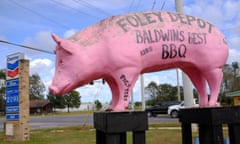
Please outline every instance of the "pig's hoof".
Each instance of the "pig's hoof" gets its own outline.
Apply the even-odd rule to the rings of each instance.
[[[217,103],[210,103],[210,101],[208,107],[220,107],[221,105],[220,104],[216,102]]]
[[[108,111],[113,111],[113,109],[111,108],[109,108],[104,111],[110,112]]]
[[[116,107],[112,109],[112,111],[117,112],[122,112],[126,111],[126,109],[121,107]]]

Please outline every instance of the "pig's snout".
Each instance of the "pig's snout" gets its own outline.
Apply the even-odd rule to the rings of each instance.
[[[59,94],[59,92],[58,88],[53,86],[49,86],[49,90],[51,91],[53,95],[55,95]]]

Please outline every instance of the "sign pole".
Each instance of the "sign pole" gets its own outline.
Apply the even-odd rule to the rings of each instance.
[[[4,140],[9,141],[25,141],[29,140],[29,61],[23,59],[23,54],[19,53],[11,55],[10,54],[7,58],[7,69],[6,74],[7,78],[6,85],[6,120],[4,124]]]
[[[193,92],[193,88],[192,83],[188,76],[183,72],[182,73],[183,84],[184,96],[184,105],[187,107],[192,107],[194,104]],[[183,10],[183,5],[182,0],[175,0],[176,12],[183,14],[184,13]]]

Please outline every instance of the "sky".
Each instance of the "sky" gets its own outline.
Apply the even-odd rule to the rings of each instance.
[[[51,38],[51,34],[54,33],[62,37],[67,38],[77,32],[101,20],[111,16],[133,12],[154,10],[175,11],[175,0],[91,0],[9,0],[1,0],[0,9],[0,40],[28,46],[47,51],[53,52],[55,45],[54,41]],[[184,9],[184,13],[190,15],[202,18],[214,24],[226,37],[229,48],[229,57],[226,63],[230,64],[235,61],[240,62],[240,1],[236,0],[199,0],[195,1],[191,0],[183,0]],[[51,82],[53,77],[55,66],[55,55],[31,50],[3,43],[0,42],[0,69],[6,69],[6,56],[18,52],[24,53],[26,59],[30,60],[30,74],[39,74],[47,89]],[[102,85],[101,81],[96,81],[94,85],[87,85],[77,89],[80,93],[82,102],[92,102],[99,99],[102,102],[110,102],[111,98],[111,92],[107,84]],[[144,74],[144,85],[147,86],[152,80],[158,84],[167,83],[173,85],[177,85],[176,70],[167,70],[148,74]],[[133,101],[141,101],[140,82],[138,79],[133,91]],[[180,84],[182,84],[181,75],[180,73]]]

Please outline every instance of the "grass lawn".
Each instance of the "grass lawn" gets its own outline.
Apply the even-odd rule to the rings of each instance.
[[[3,141],[3,132],[0,133],[0,144],[94,144],[96,143],[95,134],[95,130],[93,127],[89,126],[84,127],[80,126],[76,126],[74,127],[70,127],[54,129],[46,129],[32,130],[30,133],[30,141],[24,142],[15,142]],[[150,124],[149,129],[146,133],[146,138],[147,144],[157,144],[161,143],[168,144],[181,144],[181,131],[179,128],[180,125],[177,123],[171,123],[167,124]],[[132,133],[129,132],[127,138],[127,144],[132,144]],[[162,129],[165,127],[170,127],[174,129]],[[197,135],[196,131],[195,133],[194,131],[193,135]]]
[[[79,126],[80,127],[74,126],[76,127],[70,127],[54,129],[46,129],[32,130],[30,133],[30,141],[24,142],[15,142],[3,141],[3,132],[0,133],[0,143],[3,144],[94,144],[96,143],[95,136],[95,130],[94,128],[89,126],[85,127]],[[164,144],[176,144],[181,143],[181,130],[177,129],[172,130],[160,129],[158,128],[161,127],[165,126],[177,127],[180,125],[178,124],[153,124],[149,126],[149,130],[146,133],[146,138],[147,144],[159,144],[159,142],[164,142]],[[129,132],[127,138],[127,142],[128,144],[132,144],[132,134],[133,133]]]

